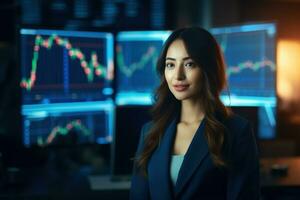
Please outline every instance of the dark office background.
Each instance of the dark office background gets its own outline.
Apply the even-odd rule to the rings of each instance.
[[[0,193],[5,197],[16,195],[22,197],[40,197],[46,194],[58,194],[67,195],[76,188],[82,194],[92,197],[103,195],[108,199],[113,199],[128,194],[122,190],[119,196],[110,190],[99,193],[90,193],[89,185],[84,175],[88,173],[104,175],[111,173],[110,164],[111,145],[88,145],[50,148],[46,150],[38,148],[25,148],[22,144],[22,131],[20,111],[21,95],[19,84],[20,78],[18,60],[18,30],[22,27],[72,30],[101,31],[117,32],[127,30],[170,30],[180,27],[196,25],[208,28],[255,22],[276,22],[277,27],[277,131],[275,139],[258,141],[261,157],[291,157],[300,155],[300,60],[300,28],[299,24],[300,14],[300,0],[160,0],[147,0],[143,1],[133,0],[113,0],[109,1],[101,0],[51,0],[1,0],[0,5],[0,151]],[[117,125],[120,117],[135,113],[140,124],[149,119],[146,107],[139,109],[132,107],[126,107],[117,110]],[[240,109],[236,108],[236,110],[250,119],[255,110]],[[80,166],[92,166],[82,173],[75,175]],[[35,180],[34,186],[28,187],[27,183],[33,176]],[[35,174],[42,174],[46,171],[51,173],[44,179]],[[54,172],[57,166],[63,169],[69,173]],[[139,127],[126,127],[136,132]],[[66,184],[71,186],[66,189],[59,188]],[[124,124],[120,123],[118,128],[123,129]],[[131,119],[131,123],[137,122],[135,119]],[[59,177],[59,181],[54,177]],[[66,156],[69,160],[65,160]]]

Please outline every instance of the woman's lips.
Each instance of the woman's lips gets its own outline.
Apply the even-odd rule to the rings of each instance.
[[[180,84],[176,85],[173,85],[174,89],[179,92],[182,92],[188,89],[189,85],[187,84]]]

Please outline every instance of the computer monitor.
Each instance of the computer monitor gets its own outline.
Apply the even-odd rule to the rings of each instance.
[[[23,94],[23,104],[43,104],[61,102],[96,101],[110,99],[113,92],[112,84],[114,67],[113,62],[113,35],[109,33],[70,31],[54,30],[29,29],[21,29],[20,32],[21,79],[21,86]]]
[[[28,147],[33,145],[38,146],[60,145],[61,146],[67,145],[69,146],[81,144],[105,144],[111,142],[114,129],[114,104],[111,102],[101,102],[79,102],[50,104],[46,106],[42,104],[28,105],[22,105],[23,125],[23,137],[24,145]]]
[[[258,107],[258,116],[259,120],[258,125],[258,137],[262,139],[271,139],[275,137],[276,123],[276,47],[276,23],[259,23],[255,24],[252,24],[214,28],[210,30],[218,42],[223,52],[227,66],[226,72],[228,83],[230,96],[228,96],[228,90],[223,91],[221,98],[226,105],[235,106],[251,106]]]
[[[151,105],[152,103],[153,92],[158,85],[159,81],[156,70],[156,63],[164,42],[166,40],[170,33],[169,31],[127,31],[118,33],[116,37],[116,86],[116,101],[117,105]]]
[[[20,29],[20,56],[22,99],[23,141],[24,145],[28,147],[35,145],[39,146],[58,145],[73,145],[89,143],[102,144],[111,142],[114,129],[114,103],[112,99],[113,91],[114,70],[113,59],[113,37],[112,33],[98,32],[68,31],[56,30],[33,29]]]
[[[231,105],[259,106],[263,106],[267,104],[274,105],[276,104],[276,87],[275,83],[276,75],[276,59],[275,55],[276,39],[276,27],[274,23],[265,23],[261,24],[253,24],[227,27],[215,28],[211,29],[211,32],[218,42],[223,51],[227,66],[226,74],[228,80],[230,95],[230,99],[225,98],[227,95],[226,90],[223,94],[223,98],[226,103],[229,99]]]

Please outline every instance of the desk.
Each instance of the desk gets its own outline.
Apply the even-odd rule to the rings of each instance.
[[[282,158],[265,158],[260,160],[261,182],[261,191],[263,200],[300,200],[300,157],[284,157]],[[108,175],[106,176],[90,176],[89,178],[91,189],[95,192],[103,193],[104,191],[108,192],[109,191],[111,195],[119,195],[120,199],[124,199],[128,198],[130,186],[130,182],[126,181],[116,182],[112,181]],[[281,175],[272,173],[272,168],[276,164],[280,166],[287,165],[287,173]]]
[[[275,158],[261,159],[261,163],[260,161],[261,166],[262,184],[262,186],[266,187],[271,186],[273,187],[278,186],[284,186],[299,187],[300,189],[300,157],[288,157],[284,158]],[[286,165],[287,167],[287,174],[285,175],[280,175],[272,174],[271,172],[272,166],[276,165],[275,164],[282,166]]]
[[[264,197],[264,199],[280,200],[285,199],[300,199],[300,157],[283,157],[281,158],[265,158],[260,160],[261,182],[262,194]],[[287,166],[287,170],[286,173],[276,173],[276,171],[271,171],[277,166]]]
[[[108,175],[102,176],[98,176],[92,175],[94,176],[88,176],[92,191],[93,190],[128,190],[129,192],[131,183],[130,181],[112,181],[110,176]]]
[[[75,176],[68,181],[64,180],[64,176],[57,176],[61,183],[59,186],[63,187],[72,182],[75,187],[69,188],[69,190],[60,190],[52,192],[53,190],[48,189],[49,184],[45,184],[47,177],[43,176],[44,173],[40,172],[39,179],[33,177],[31,169],[28,173],[31,181],[23,185],[24,189],[19,190],[12,188],[13,193],[7,190],[3,191],[0,191],[0,198],[6,197],[13,199],[81,199],[87,199],[96,200],[101,199],[105,200],[124,199],[128,199],[129,197],[130,181],[124,181],[116,182],[111,180],[109,175],[89,176],[85,177],[83,176]],[[262,200],[300,200],[300,157],[285,157],[283,158],[265,158],[260,160],[261,168],[261,186]],[[275,175],[271,173],[271,167],[275,164],[287,165],[288,169],[286,175]],[[79,184],[74,184],[76,179]],[[36,175],[39,170],[35,170]],[[37,190],[35,186],[39,186]],[[89,189],[85,188],[89,185]],[[19,192],[17,194],[13,191]],[[37,180],[36,182],[32,180]]]

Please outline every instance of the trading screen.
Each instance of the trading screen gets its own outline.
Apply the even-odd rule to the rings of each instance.
[[[72,145],[93,143],[104,144],[112,141],[114,114],[114,105],[110,102],[90,102],[88,103],[79,103],[63,104],[59,103],[54,105],[49,105],[46,107],[42,105],[37,105],[23,106],[23,118],[24,142],[25,146],[38,145],[38,146],[59,145]]]
[[[23,142],[27,146],[36,145],[40,146],[55,145],[74,145],[86,143],[109,143],[112,139],[113,130],[114,110],[112,97],[113,93],[114,68],[113,61],[113,37],[112,33],[98,32],[64,31],[58,30],[27,29],[20,29],[21,80],[20,85],[22,89]]]
[[[275,137],[276,123],[276,51],[276,25],[273,23],[262,23],[260,24],[253,24],[229,27],[213,28],[211,31],[218,42],[223,52],[227,66],[226,72],[228,83],[228,89],[223,92],[221,97],[226,105],[235,106],[254,106],[258,107],[258,121],[259,119],[258,135],[260,139],[271,139]]]
[[[170,33],[167,31],[129,31],[127,32],[121,32],[117,35],[116,42],[117,42],[116,49],[116,70],[117,82],[116,103],[120,105],[137,104],[148,105],[152,103],[152,95],[159,83],[159,79],[156,70],[156,63],[164,42]]]
[[[110,97],[113,91],[111,84],[113,78],[113,36],[109,33],[98,33],[51,30],[37,30],[21,29],[21,42],[20,46],[21,50],[21,69],[22,79],[20,84],[23,90],[23,104],[29,104],[80,101],[85,101],[104,100]]]
[[[211,30],[212,33],[218,42],[223,52],[227,66],[226,72],[230,94],[231,99],[230,100],[231,105],[243,105],[247,106],[256,105],[265,105],[266,103],[274,105],[276,102],[276,95],[275,80],[276,76],[275,53],[276,28],[274,24],[252,24],[250,25],[246,25],[229,27],[215,28]],[[224,91],[223,98],[227,96],[227,91]]]

